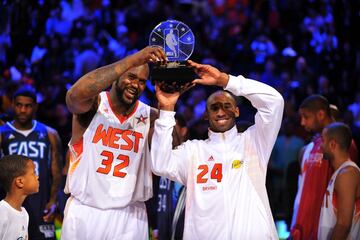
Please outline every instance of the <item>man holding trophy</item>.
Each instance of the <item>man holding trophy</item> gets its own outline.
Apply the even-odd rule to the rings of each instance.
[[[149,73],[148,62],[166,62],[167,58],[163,50],[159,47],[153,47],[149,46],[134,54],[112,64],[94,70],[81,77],[67,92],[66,100],[69,110],[73,113],[72,136],[69,146],[71,153],[70,164],[65,191],[71,194],[66,206],[61,238],[66,240],[81,239],[148,239],[148,223],[144,201],[152,197],[152,176],[149,155],[149,131],[151,123],[157,116],[157,111],[138,100],[145,88]],[[110,92],[105,90],[111,86]]]
[[[235,77],[224,73],[209,65],[203,65],[187,60],[193,51],[194,39],[192,32],[185,24],[172,20],[160,24],[154,30],[156,36],[150,35],[150,46],[117,62],[94,70],[81,77],[67,92],[66,101],[69,109],[73,114],[72,138],[69,144],[71,155],[69,171],[65,190],[71,194],[66,206],[61,239],[148,239],[148,225],[144,202],[152,196],[152,181],[151,170],[155,173],[187,186],[184,239],[278,239],[266,194],[265,179],[268,160],[280,126],[284,104],[281,95],[274,89],[262,83],[239,76]],[[174,108],[180,94],[194,84],[222,86],[226,91],[219,91],[211,95],[207,101],[206,114],[210,126],[208,139],[204,141],[196,140],[188,141],[173,150]],[[232,94],[247,97],[258,111],[255,117],[255,124],[243,133],[237,133],[234,119],[240,115]],[[149,156],[150,125],[158,115],[157,111],[139,100],[149,74],[148,62],[155,64],[151,77],[156,86],[156,94],[160,110],[159,119],[155,121],[154,134],[151,145],[151,162]],[[166,45],[166,37],[169,33],[171,38]],[[111,86],[110,92],[105,90]],[[196,74],[200,77],[194,80]]]
[[[212,66],[199,64],[188,60],[187,65],[200,77],[176,89],[164,87],[165,81],[157,81],[156,77],[152,76],[153,80],[156,84],[156,94],[159,104],[160,112],[159,117],[155,122],[151,151],[152,170],[156,174],[187,186],[184,234],[184,239],[278,239],[266,192],[265,181],[268,161],[281,124],[284,102],[282,96],[273,88],[263,83],[240,76],[235,77],[222,72]],[[172,150],[172,134],[175,123],[174,114],[175,105],[181,93],[190,85],[195,84],[219,86],[224,89],[213,93],[207,100],[205,116],[209,122],[209,138],[205,140],[193,140],[187,141]],[[257,110],[255,117],[255,124],[242,133],[238,133],[235,120],[240,114],[233,95],[242,96],[248,99]]]

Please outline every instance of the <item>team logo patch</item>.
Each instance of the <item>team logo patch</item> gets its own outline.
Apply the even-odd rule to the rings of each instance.
[[[232,169],[239,169],[243,164],[243,160],[234,160],[232,163]]]
[[[143,116],[141,113],[140,117],[136,117],[137,121],[137,124],[141,123],[146,124],[146,120],[149,118],[147,116]]]
[[[210,156],[207,161],[214,161],[214,160],[213,156]]]

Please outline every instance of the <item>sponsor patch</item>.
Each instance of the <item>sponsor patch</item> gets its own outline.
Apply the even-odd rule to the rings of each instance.
[[[239,169],[243,164],[243,160],[234,160],[232,163],[232,169]]]

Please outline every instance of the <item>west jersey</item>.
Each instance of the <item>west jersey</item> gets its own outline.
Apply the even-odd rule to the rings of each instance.
[[[28,196],[26,198],[23,205],[26,209],[30,216],[29,231],[30,237],[39,236],[45,236],[54,237],[54,225],[45,223],[43,221],[43,212],[47,203],[48,203],[50,197],[51,177],[51,148],[46,125],[34,120],[32,129],[25,133],[25,131],[20,131],[13,126],[10,122],[8,122],[0,127],[1,139],[1,147],[3,155],[10,155],[15,154],[27,156],[34,161],[36,173],[39,175],[39,192]]]
[[[66,190],[83,204],[102,209],[126,207],[130,202],[143,201],[149,199],[152,195],[152,175],[149,160],[148,134],[150,126],[150,107],[138,100],[134,111],[126,118],[116,115],[112,110],[110,98],[108,92],[102,92],[100,95],[101,100],[96,113],[80,141],[69,145],[71,152],[70,165],[68,175]]]
[[[155,131],[153,137],[151,150],[153,169],[155,173],[181,183],[187,186],[184,234],[184,238],[193,240],[202,239],[278,239],[266,192],[265,184],[267,164],[281,124],[283,108],[283,100],[280,94],[272,88],[262,83],[245,78],[241,76],[237,77],[230,76],[226,89],[237,95],[246,97],[258,111],[255,116],[255,124],[242,133],[238,133],[236,127],[222,133],[216,133],[209,130],[209,138],[205,140],[193,140],[185,142],[176,149],[172,151],[172,130],[175,123],[174,112],[160,111],[160,117],[155,123]]]
[[[323,203],[321,209],[320,219],[318,233],[318,240],[326,240],[331,239],[331,235],[336,223],[337,219],[336,214],[337,216],[337,207],[336,194],[334,191],[335,182],[338,174],[341,170],[348,166],[351,166],[355,168],[360,171],[356,164],[350,160],[345,162],[335,171],[330,180],[325,194],[323,199]],[[351,240],[355,240],[360,238],[360,199],[357,199],[355,203],[355,207],[353,215],[352,224],[350,232],[347,239]]]

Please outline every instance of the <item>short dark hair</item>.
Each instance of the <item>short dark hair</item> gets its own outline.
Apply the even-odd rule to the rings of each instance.
[[[28,85],[25,85],[21,87],[14,93],[13,98],[14,101],[17,96],[23,96],[31,98],[36,104],[37,101],[36,92],[34,88],[32,86]]]
[[[324,110],[328,116],[331,116],[331,112],[330,105],[327,99],[323,96],[319,94],[313,94],[304,99],[300,106],[300,109],[306,109],[310,111],[311,112],[316,112],[320,110]]]
[[[327,129],[327,134],[326,134],[329,139],[334,140],[336,141],[342,150],[347,151],[349,150],[352,140],[352,134],[350,129],[349,126],[341,122],[335,122],[326,126],[325,129]]]
[[[226,90],[219,90],[214,92],[207,98],[206,103],[206,111],[208,111],[208,110],[210,99],[217,95],[222,94],[224,94],[230,97],[232,100],[235,106],[237,106],[237,102],[234,94]]]
[[[15,178],[25,174],[26,172],[26,168],[28,161],[32,161],[28,157],[20,155],[6,155],[0,159],[0,180],[5,191],[8,192],[11,190],[11,186],[13,181]]]

